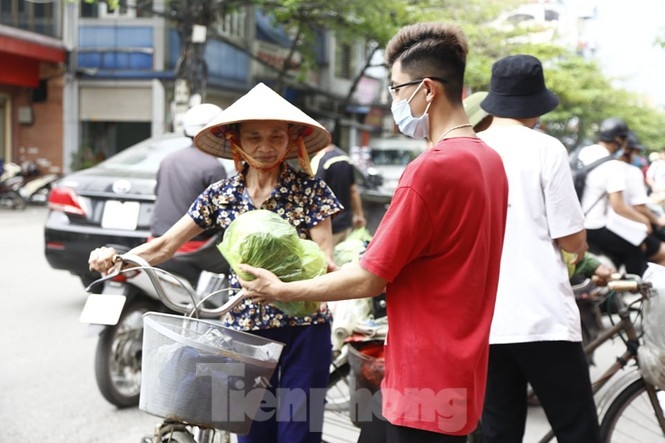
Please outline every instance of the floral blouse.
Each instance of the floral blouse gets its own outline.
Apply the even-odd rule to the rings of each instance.
[[[323,220],[342,210],[342,206],[332,191],[323,180],[310,177],[303,172],[297,171],[285,162],[282,166],[278,184],[259,208],[255,207],[245,187],[245,175],[248,169],[247,165],[239,174],[212,184],[204,191],[190,207],[188,214],[201,228],[208,229],[217,227],[224,230],[240,214],[256,209],[265,209],[275,212],[292,224],[302,239],[311,239],[309,230]],[[332,316],[325,303],[319,311],[311,315],[303,317],[291,317],[270,304],[257,304],[249,300],[245,300],[224,317],[224,325],[241,330],[255,330],[291,326],[302,326],[329,322]],[[240,288],[236,274],[231,270],[230,281],[231,288]]]

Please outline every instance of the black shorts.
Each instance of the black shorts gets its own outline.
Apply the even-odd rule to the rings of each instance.
[[[647,236],[642,244],[645,246],[645,257],[650,258],[659,251],[662,241],[658,238],[652,234]]]

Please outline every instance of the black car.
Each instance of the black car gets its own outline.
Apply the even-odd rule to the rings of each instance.
[[[51,191],[48,200],[48,213],[44,231],[45,257],[50,266],[55,269],[66,270],[80,277],[84,287],[99,277],[98,273],[89,272],[87,263],[90,251],[96,247],[109,244],[133,247],[145,242],[150,234],[150,224],[155,198],[154,191],[159,164],[164,157],[172,152],[190,145],[191,138],[174,134],[165,134],[142,141],[90,168],[69,174],[62,178]],[[380,178],[367,175],[357,168],[357,181],[362,197],[369,230],[373,232],[384,213],[391,196],[381,191]],[[230,176],[235,173],[232,160],[221,160]]]

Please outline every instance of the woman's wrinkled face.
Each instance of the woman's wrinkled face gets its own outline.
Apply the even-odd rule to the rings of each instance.
[[[289,129],[288,123],[280,121],[250,121],[240,124],[240,146],[244,152],[254,160],[259,167],[269,169],[281,163],[284,159],[290,144]]]

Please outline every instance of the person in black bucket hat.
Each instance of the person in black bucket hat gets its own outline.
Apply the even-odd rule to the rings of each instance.
[[[535,128],[541,116],[555,108],[559,102],[555,94],[546,87],[542,66],[538,58],[528,55],[514,55],[498,60],[493,66],[489,93],[480,106],[493,117],[490,127],[477,135],[500,154],[505,167],[509,185],[509,202],[496,303],[490,333],[490,349],[486,397],[481,422],[484,443],[523,441],[527,406],[527,384],[533,387],[559,442],[600,442],[598,420],[592,393],[587,361],[583,352],[580,315],[568,277],[566,262],[575,263],[584,256],[587,248],[584,216],[574,189],[567,151],[560,141]]]
[[[481,103],[481,108],[493,116],[509,118],[529,118],[543,115],[555,109],[559,103],[558,97],[546,87],[542,66],[540,62],[536,57],[529,55],[512,55],[499,60],[493,66],[489,94]]]

